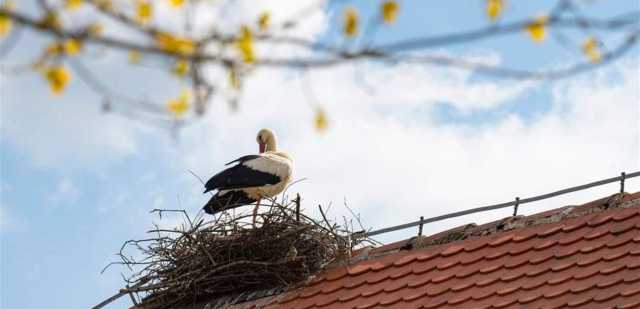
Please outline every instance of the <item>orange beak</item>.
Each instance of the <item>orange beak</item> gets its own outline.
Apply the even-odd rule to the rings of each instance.
[[[264,143],[259,143],[259,153],[263,153],[265,152],[266,144]]]

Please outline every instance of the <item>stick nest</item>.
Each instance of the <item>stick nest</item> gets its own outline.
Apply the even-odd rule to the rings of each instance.
[[[111,263],[127,265],[134,273],[126,279],[127,288],[122,290],[129,293],[133,302],[146,309],[176,308],[203,301],[245,292],[288,287],[304,282],[328,264],[348,258],[354,246],[360,242],[350,238],[353,220],[345,220],[342,226],[327,220],[324,210],[319,206],[322,220],[316,220],[299,212],[299,198],[284,205],[273,200],[270,205],[260,205],[259,224],[254,227],[251,222],[251,215],[221,215],[212,221],[205,221],[203,217],[191,220],[185,211],[180,211],[185,220],[181,227],[173,230],[156,228],[150,232],[156,237],[147,239],[126,241],[120,252],[121,262]],[[123,252],[134,247],[141,258],[135,259]],[[162,217],[162,212],[178,210],[156,210]]]

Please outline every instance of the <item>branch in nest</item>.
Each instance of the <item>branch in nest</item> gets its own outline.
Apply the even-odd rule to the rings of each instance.
[[[156,309],[170,308],[197,301],[250,291],[289,287],[303,282],[332,262],[343,261],[353,247],[360,243],[347,241],[351,232],[348,224],[342,227],[327,218],[326,211],[320,207],[322,219],[316,220],[304,214],[300,209],[300,196],[284,204],[272,199],[270,205],[263,205],[263,224],[255,228],[251,223],[250,215],[224,215],[208,222],[201,220],[195,224],[184,210],[153,209],[154,214],[169,211],[182,213],[185,223],[177,230],[155,228],[147,232],[159,237],[126,241],[119,255],[122,261],[110,264],[120,264],[136,270],[126,281],[131,287],[123,289],[124,294],[135,294],[145,308]],[[134,249],[141,258],[137,260],[124,254],[124,248]]]

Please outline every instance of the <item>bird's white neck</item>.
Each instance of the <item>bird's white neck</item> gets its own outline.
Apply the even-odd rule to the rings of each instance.
[[[268,139],[265,146],[266,146],[265,149],[266,152],[273,152],[277,151],[276,141],[275,136],[270,136],[272,137]]]

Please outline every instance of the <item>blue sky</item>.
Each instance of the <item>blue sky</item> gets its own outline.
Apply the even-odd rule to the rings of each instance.
[[[39,75],[0,76],[1,125],[0,300],[1,308],[86,308],[115,293],[122,285],[119,267],[100,275],[100,269],[116,258],[115,254],[125,240],[143,237],[153,222],[172,226],[178,219],[170,217],[161,221],[147,212],[154,208],[183,208],[195,214],[206,198],[201,193],[201,185],[186,170],[208,177],[233,158],[257,151],[253,135],[262,127],[273,127],[283,148],[290,150],[296,160],[296,178],[308,178],[293,189],[301,194],[310,213],[318,203],[334,205],[331,212],[338,217],[346,212],[340,206],[344,199],[374,229],[429,216],[546,192],[640,169],[639,137],[640,96],[638,47],[612,66],[555,83],[500,80],[467,72],[431,66],[402,65],[392,66],[368,63],[313,72],[308,76],[318,100],[327,110],[332,125],[326,134],[317,134],[312,127],[313,110],[305,103],[297,73],[265,70],[257,72],[248,82],[237,113],[229,110],[223,100],[215,99],[207,115],[182,131],[176,140],[169,132],[99,112],[99,98],[76,79],[62,98],[52,98]],[[380,30],[376,42],[389,42],[418,35],[459,31],[487,25],[481,1],[464,2],[402,1],[398,23]],[[581,55],[548,41],[542,44],[533,43],[523,32],[470,45],[436,48],[434,52],[479,58],[522,69],[552,68],[580,60]],[[161,99],[177,94],[181,84],[154,69],[126,70],[126,55],[116,54],[91,62],[109,84],[123,92]],[[308,36],[324,41],[341,42],[334,25],[343,5],[339,2],[309,18]],[[526,214],[571,204],[581,203],[615,193],[618,185],[610,185],[521,208]],[[503,22],[543,12],[555,1],[510,1]],[[47,40],[30,32],[3,64],[18,63],[30,59]],[[471,222],[484,222],[507,216],[510,209],[441,222],[425,227],[428,234]],[[615,15],[630,8],[628,0],[594,1],[584,13]],[[372,14],[376,1],[357,1],[362,16]],[[365,72],[367,83],[377,89],[372,93],[355,80],[356,72]],[[413,230],[380,237],[387,242],[412,236]],[[239,5],[247,11],[237,14],[251,16],[262,9]],[[627,191],[640,191],[640,181],[629,181]],[[124,298],[110,308],[126,308],[130,303]],[[18,3],[32,11],[34,0]],[[296,7],[275,2],[274,6]]]

